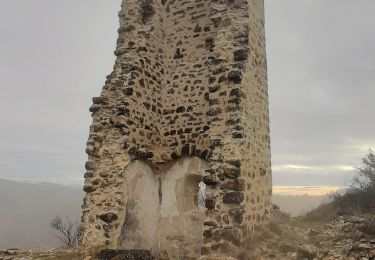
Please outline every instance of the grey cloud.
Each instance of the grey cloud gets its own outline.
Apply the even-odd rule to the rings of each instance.
[[[38,0],[6,0],[0,2],[0,29],[1,33],[0,50],[0,88],[2,100],[0,104],[0,157],[0,177],[23,180],[40,181],[51,181],[65,183],[82,182],[86,157],[85,152],[85,145],[88,135],[88,127],[91,121],[88,109],[91,103],[91,97],[99,94],[105,79],[105,75],[111,73],[114,57],[113,52],[116,42],[118,23],[117,13],[120,9],[120,1],[83,0],[79,1],[68,0],[60,1]]]
[[[374,111],[372,103],[375,95],[375,36],[374,17],[375,5],[373,1],[361,1],[357,2],[336,0],[328,1],[297,1],[291,0],[282,1],[266,0],[270,98],[273,164],[278,165],[287,163],[292,164],[322,165],[345,164],[357,165],[366,150],[355,148],[360,145],[375,146],[375,123],[372,119]],[[340,184],[344,181],[345,172],[339,172],[328,177]],[[291,176],[287,171],[279,176],[275,175],[275,183],[284,183],[283,175],[287,181]],[[306,184],[313,183],[310,179],[306,178]]]
[[[0,4],[0,89],[2,100],[0,104],[0,177],[26,180],[69,182],[82,181],[86,156],[84,152],[91,117],[88,111],[92,97],[99,94],[106,75],[111,71],[114,59],[113,51],[115,47],[118,23],[117,13],[120,8],[121,0],[67,0],[61,1],[39,0],[2,0]],[[273,165],[297,164],[323,167],[333,165],[357,165],[366,150],[362,147],[375,146],[375,127],[373,101],[375,94],[375,16],[375,2],[371,0],[361,0],[354,2],[350,0],[266,0],[266,20]],[[275,171],[274,183],[289,185],[297,183],[302,185],[315,184],[323,179],[314,173],[284,171]],[[332,185],[341,185],[346,179],[347,172],[329,172],[325,179]]]

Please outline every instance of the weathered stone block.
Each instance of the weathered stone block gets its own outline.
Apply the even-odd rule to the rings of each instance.
[[[101,220],[107,223],[111,223],[117,220],[118,218],[118,217],[115,213],[109,212],[111,213],[105,213],[98,216]]]
[[[211,209],[215,209],[216,201],[216,199],[214,198],[206,198],[205,203],[206,208],[210,210]]]
[[[249,52],[248,48],[245,48],[237,50],[234,52],[234,60],[237,61],[243,61],[248,59],[248,52]]]
[[[216,116],[222,113],[222,109],[218,107],[216,108],[211,108],[207,113],[208,116]]]
[[[151,260],[155,259],[151,254],[151,252],[147,250],[116,250],[106,249],[106,250],[99,251],[101,252],[96,257],[100,260]]]
[[[237,191],[231,191],[226,193],[225,193],[223,197],[223,202],[229,204],[239,204],[243,202],[244,200],[244,196],[243,192]]]
[[[220,188],[223,190],[229,190],[240,191],[244,191],[246,188],[246,181],[243,179],[235,178],[237,179],[228,179],[223,182],[220,184]]]
[[[239,70],[233,70],[229,72],[227,76],[228,81],[233,83],[236,84],[240,84],[242,81],[242,72]]]
[[[128,96],[132,96],[134,92],[134,89],[132,88],[125,88],[123,91],[124,95]]]
[[[102,97],[94,97],[92,98],[93,104],[102,104],[104,100],[104,98]]]
[[[95,170],[95,162],[93,161],[87,161],[85,164],[86,171],[87,169],[88,171],[91,170]]]
[[[85,185],[84,185],[83,189],[86,193],[90,193],[96,190],[96,188],[94,186],[87,184]]]
[[[227,178],[236,178],[240,176],[241,172],[240,168],[228,165],[224,165],[223,168],[224,173]]]

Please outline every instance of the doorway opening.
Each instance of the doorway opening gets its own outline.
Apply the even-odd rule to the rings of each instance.
[[[150,250],[155,257],[171,259],[181,259],[188,256],[194,259],[199,257],[203,243],[203,237],[205,214],[206,185],[202,181],[203,175],[208,168],[208,162],[196,157],[185,157],[156,168],[143,161],[134,161],[125,169],[127,199],[125,220],[119,240],[119,248],[128,250],[135,249],[143,249]]]

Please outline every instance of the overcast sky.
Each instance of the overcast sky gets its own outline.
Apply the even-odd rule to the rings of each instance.
[[[375,91],[375,0],[266,0],[266,18],[273,171],[275,185],[345,185],[353,171],[353,166],[359,165],[362,157],[375,143],[374,97]],[[87,158],[84,151],[91,121],[90,113],[91,97],[99,95],[107,74],[111,72],[115,57],[113,53],[117,36],[118,20],[117,16],[121,0],[0,0],[0,178],[38,182],[45,181],[69,184],[81,184],[84,171],[84,164]]]

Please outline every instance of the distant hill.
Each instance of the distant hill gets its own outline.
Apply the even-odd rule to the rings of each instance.
[[[278,205],[282,211],[289,213],[293,216],[296,216],[301,215],[317,207],[321,204],[321,202],[327,198],[327,196],[314,196],[304,195],[294,196],[282,195],[274,194],[272,199],[274,204]]]
[[[59,246],[59,242],[55,237],[49,226],[50,221],[55,215],[66,216],[73,220],[79,220],[80,216],[83,193],[81,188],[77,188],[47,183],[33,184],[24,183],[0,179],[0,248],[46,248]]]
[[[0,248],[19,248],[23,249],[36,248],[46,248],[57,247],[60,245],[49,226],[50,221],[55,215],[59,215],[63,217],[67,216],[72,220],[79,220],[81,213],[81,207],[83,195],[82,187],[73,187],[47,183],[31,184],[0,179]],[[319,205],[324,196],[297,196],[273,195],[273,202],[280,206],[281,210],[290,213],[294,216],[299,215]]]

